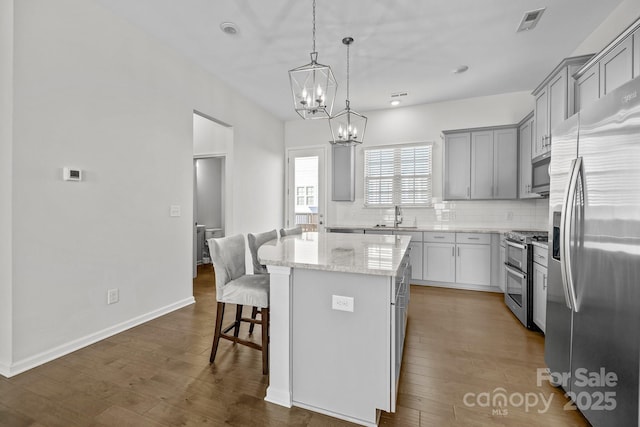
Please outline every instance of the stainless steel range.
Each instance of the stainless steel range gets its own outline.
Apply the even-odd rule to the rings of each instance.
[[[541,231],[517,231],[506,232],[505,239],[505,270],[506,274],[505,293],[505,303],[526,328],[533,329],[537,329],[533,321],[533,279],[532,274],[533,252],[531,247],[532,241],[547,241],[549,233]]]

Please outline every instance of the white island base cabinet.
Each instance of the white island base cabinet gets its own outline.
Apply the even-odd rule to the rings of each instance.
[[[266,264],[270,275],[270,304],[269,383],[265,400],[286,407],[296,406],[366,426],[376,426],[381,411],[395,412],[410,293],[411,263],[408,236],[375,236],[327,233],[304,233],[265,243],[258,252],[260,262]]]
[[[293,269],[292,328],[292,404],[298,406],[364,425],[376,425],[379,410],[390,412],[395,411],[396,384],[395,377],[395,345],[392,333],[395,329],[395,306],[391,305],[392,295],[389,277],[298,269]],[[333,295],[353,298],[353,311],[344,311],[332,308]]]

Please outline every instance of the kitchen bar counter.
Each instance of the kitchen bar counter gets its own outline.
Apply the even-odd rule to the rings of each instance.
[[[301,235],[295,235],[268,242],[261,247],[258,253],[259,260],[263,265],[280,266],[318,270],[389,276],[395,275],[408,248],[411,238],[407,236],[361,235],[350,234],[309,232]]]
[[[410,236],[398,236],[327,233],[305,233],[285,237],[265,243],[258,251],[258,261],[267,266],[270,276],[269,386],[264,400],[286,407],[297,406],[362,425],[376,426],[379,411],[395,412],[397,392],[410,294],[409,282],[411,273],[409,253]]]

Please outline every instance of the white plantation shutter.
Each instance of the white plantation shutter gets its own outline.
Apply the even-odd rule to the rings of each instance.
[[[432,190],[432,143],[416,145],[399,145],[399,146],[365,150],[365,206],[380,207],[399,205],[404,206],[419,206],[424,207],[431,206]]]

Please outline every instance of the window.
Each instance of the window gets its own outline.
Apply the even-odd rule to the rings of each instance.
[[[311,186],[297,186],[296,189],[296,205],[301,206],[315,206],[315,187]]]
[[[426,207],[431,206],[432,192],[432,143],[425,143],[416,145],[402,145],[373,149],[366,149],[365,154],[365,206],[378,207],[395,206],[393,205]]]

